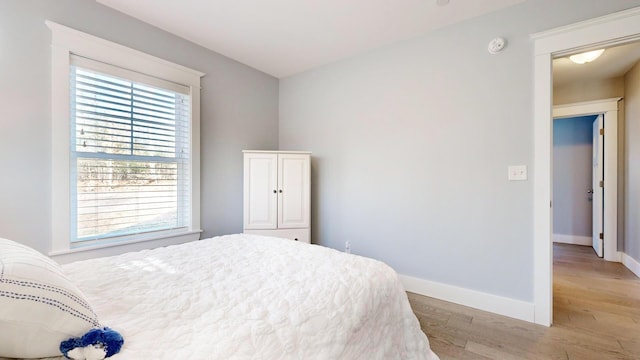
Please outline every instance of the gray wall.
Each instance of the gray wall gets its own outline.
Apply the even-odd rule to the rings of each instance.
[[[639,5],[639,0],[538,0],[530,1],[413,39],[379,49],[285,79],[280,81],[280,149],[302,149],[313,151],[313,242],[343,250],[345,241],[351,241],[352,252],[384,260],[402,274],[527,301],[533,301],[533,181],[507,182],[507,165],[528,164],[530,180],[533,175],[533,50],[529,34]],[[497,36],[507,37],[509,44],[503,53],[493,56],[486,51],[488,41]]]
[[[206,73],[202,81],[201,136],[202,145],[201,180],[202,226],[205,236],[242,231],[242,148],[278,149],[278,80],[265,74],[91,1],[83,0],[0,0],[0,236],[16,240],[44,252],[49,250],[51,234],[51,171],[50,148],[51,144],[50,87],[50,32],[43,22],[47,19]]]
[[[625,185],[626,198],[625,209],[625,237],[624,252],[636,260],[640,262],[640,61],[634,67],[625,77],[625,105],[626,133],[625,142],[626,162]]]
[[[593,132],[592,128],[594,119],[598,116],[578,117],[554,120],[553,125],[553,202],[554,206],[553,233],[557,234],[590,237],[592,233],[592,202],[588,200],[587,190],[592,186]]]

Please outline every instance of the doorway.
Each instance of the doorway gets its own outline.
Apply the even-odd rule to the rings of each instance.
[[[618,164],[619,153],[618,142],[619,103],[622,99],[621,97],[553,106],[552,119],[561,119],[582,116],[596,116],[601,115],[604,123],[602,138],[607,134],[607,141],[603,141],[602,147],[603,157],[600,161],[603,177],[607,181],[600,184],[598,180],[591,188],[595,191],[601,191],[602,213],[602,223],[598,226],[598,232],[594,229],[591,234],[592,238],[591,244],[598,255],[608,261],[620,262],[621,260],[618,250]],[[601,241],[602,247],[598,250],[596,244]],[[550,225],[553,231],[553,220]],[[553,147],[553,138],[550,146]],[[550,153],[553,159],[553,152]],[[602,232],[602,239],[599,238]]]
[[[539,324],[549,326],[553,323],[552,262],[552,183],[551,155],[552,149],[552,114],[552,59],[574,53],[629,43],[640,39],[640,8],[635,8],[556,29],[532,35],[535,42],[534,49],[534,166],[536,170],[534,174],[534,294],[535,312],[534,321]],[[617,134],[617,123],[605,122],[605,132]],[[605,203],[617,203],[617,198],[608,199],[605,194]],[[617,225],[608,227],[612,231],[617,230]],[[608,130],[609,124],[613,124],[613,131]],[[617,161],[609,165],[617,167]],[[608,226],[605,221],[605,231]]]

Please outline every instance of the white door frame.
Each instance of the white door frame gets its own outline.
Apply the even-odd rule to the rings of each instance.
[[[617,215],[618,183],[618,104],[622,97],[592,101],[553,106],[553,119],[559,119],[580,116],[602,114],[604,115],[604,135],[606,139],[604,142],[604,176],[605,182],[603,200],[604,257],[605,260],[619,262],[621,261],[621,256],[617,249],[617,233],[618,213]]]
[[[552,62],[553,58],[579,51],[605,47],[626,43],[640,39],[640,7],[638,7],[586,21],[531,35],[534,45],[534,180],[534,224],[533,237],[534,275],[534,302],[535,306],[534,323],[550,326],[553,318],[552,299],[552,212],[551,208],[552,190],[552,157]]]

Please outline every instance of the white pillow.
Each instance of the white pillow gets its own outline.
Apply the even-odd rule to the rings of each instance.
[[[96,315],[79,289],[68,280],[57,263],[33,249],[13,241],[0,238],[0,357],[33,358],[57,356],[61,355],[59,348],[61,342],[70,338],[81,336],[91,329],[100,326]]]

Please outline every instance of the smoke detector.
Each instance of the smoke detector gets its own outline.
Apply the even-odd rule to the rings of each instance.
[[[506,46],[506,41],[505,39],[501,37],[497,37],[490,41],[489,45],[488,46],[488,52],[491,54],[497,54],[501,52]]]

